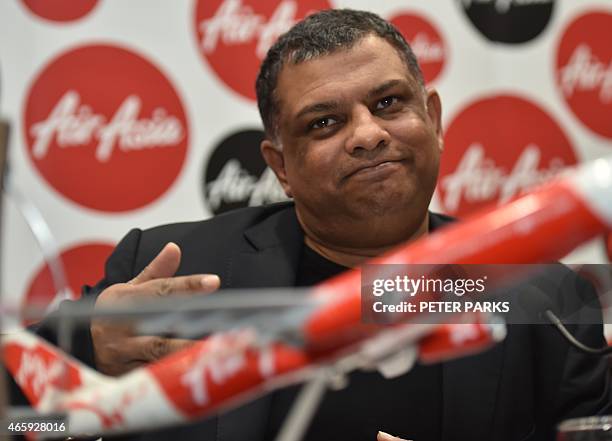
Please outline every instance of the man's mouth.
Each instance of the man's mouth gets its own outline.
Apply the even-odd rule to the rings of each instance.
[[[394,159],[392,160],[382,160],[362,165],[358,167],[347,175],[346,178],[375,178],[382,177],[399,169],[403,160],[399,159]]]
[[[375,161],[367,164],[364,164],[358,167],[346,176],[348,178],[354,176],[368,175],[373,174],[377,174],[383,172],[387,170],[390,171],[394,170],[401,165],[402,159],[388,159],[386,160]]]

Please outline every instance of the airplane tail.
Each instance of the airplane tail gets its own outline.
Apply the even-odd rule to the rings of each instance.
[[[19,330],[14,332],[3,334],[1,343],[3,363],[34,408],[41,412],[52,411],[57,411],[55,405],[58,399],[66,393],[73,392],[78,389],[109,381],[110,379],[78,361],[29,331]]]

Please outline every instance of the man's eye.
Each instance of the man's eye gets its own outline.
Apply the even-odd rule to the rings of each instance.
[[[394,96],[388,96],[378,101],[376,105],[376,110],[382,110],[387,108],[393,105],[399,101],[398,97]]]
[[[331,117],[324,117],[326,118],[321,118],[314,121],[310,124],[310,128],[313,129],[321,129],[329,127],[337,123],[337,120]]]

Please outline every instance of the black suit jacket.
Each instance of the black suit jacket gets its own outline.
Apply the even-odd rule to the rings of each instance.
[[[607,368],[605,360],[587,357],[570,348],[551,326],[510,326],[505,341],[487,352],[442,364],[442,419],[431,424],[441,424],[442,440],[499,440],[554,439],[554,424],[562,419],[605,412],[610,401]],[[273,205],[235,211],[204,221],[166,225],[144,231],[137,229],[130,231],[118,245],[106,265],[105,278],[93,287],[85,287],[83,302],[92,299],[105,288],[115,283],[131,280],[170,241],[177,243],[182,251],[182,260],[177,275],[200,273],[215,273],[220,276],[223,288],[292,286],[295,282],[296,272],[303,243],[303,234],[291,203]],[[269,397],[264,397],[238,409],[195,424],[134,436],[129,439],[188,439],[230,441],[263,441],[268,415]],[[604,344],[601,325],[572,326],[572,332],[585,343],[598,346]],[[75,356],[93,366],[92,346],[88,328],[75,335]],[[435,230],[452,220],[440,215],[430,214],[430,229]],[[55,341],[55,329],[44,321],[37,331],[51,341]],[[587,292],[591,289],[586,283],[577,282],[580,290]],[[410,395],[410,391],[397,391],[412,400],[419,398]],[[375,441],[369,434],[363,441]],[[346,418],[350,420],[350,409],[346,409]]]

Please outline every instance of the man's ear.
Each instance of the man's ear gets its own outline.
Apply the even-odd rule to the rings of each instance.
[[[282,148],[277,148],[273,142],[265,138],[261,143],[260,150],[263,157],[268,166],[273,170],[283,189],[288,197],[293,197],[291,189],[287,178],[285,166],[284,155]]]
[[[441,152],[443,149],[444,143],[442,125],[441,118],[442,120],[442,109],[440,97],[435,89],[429,89],[427,92],[427,99],[426,106],[428,115],[436,133],[438,139],[439,145]]]

